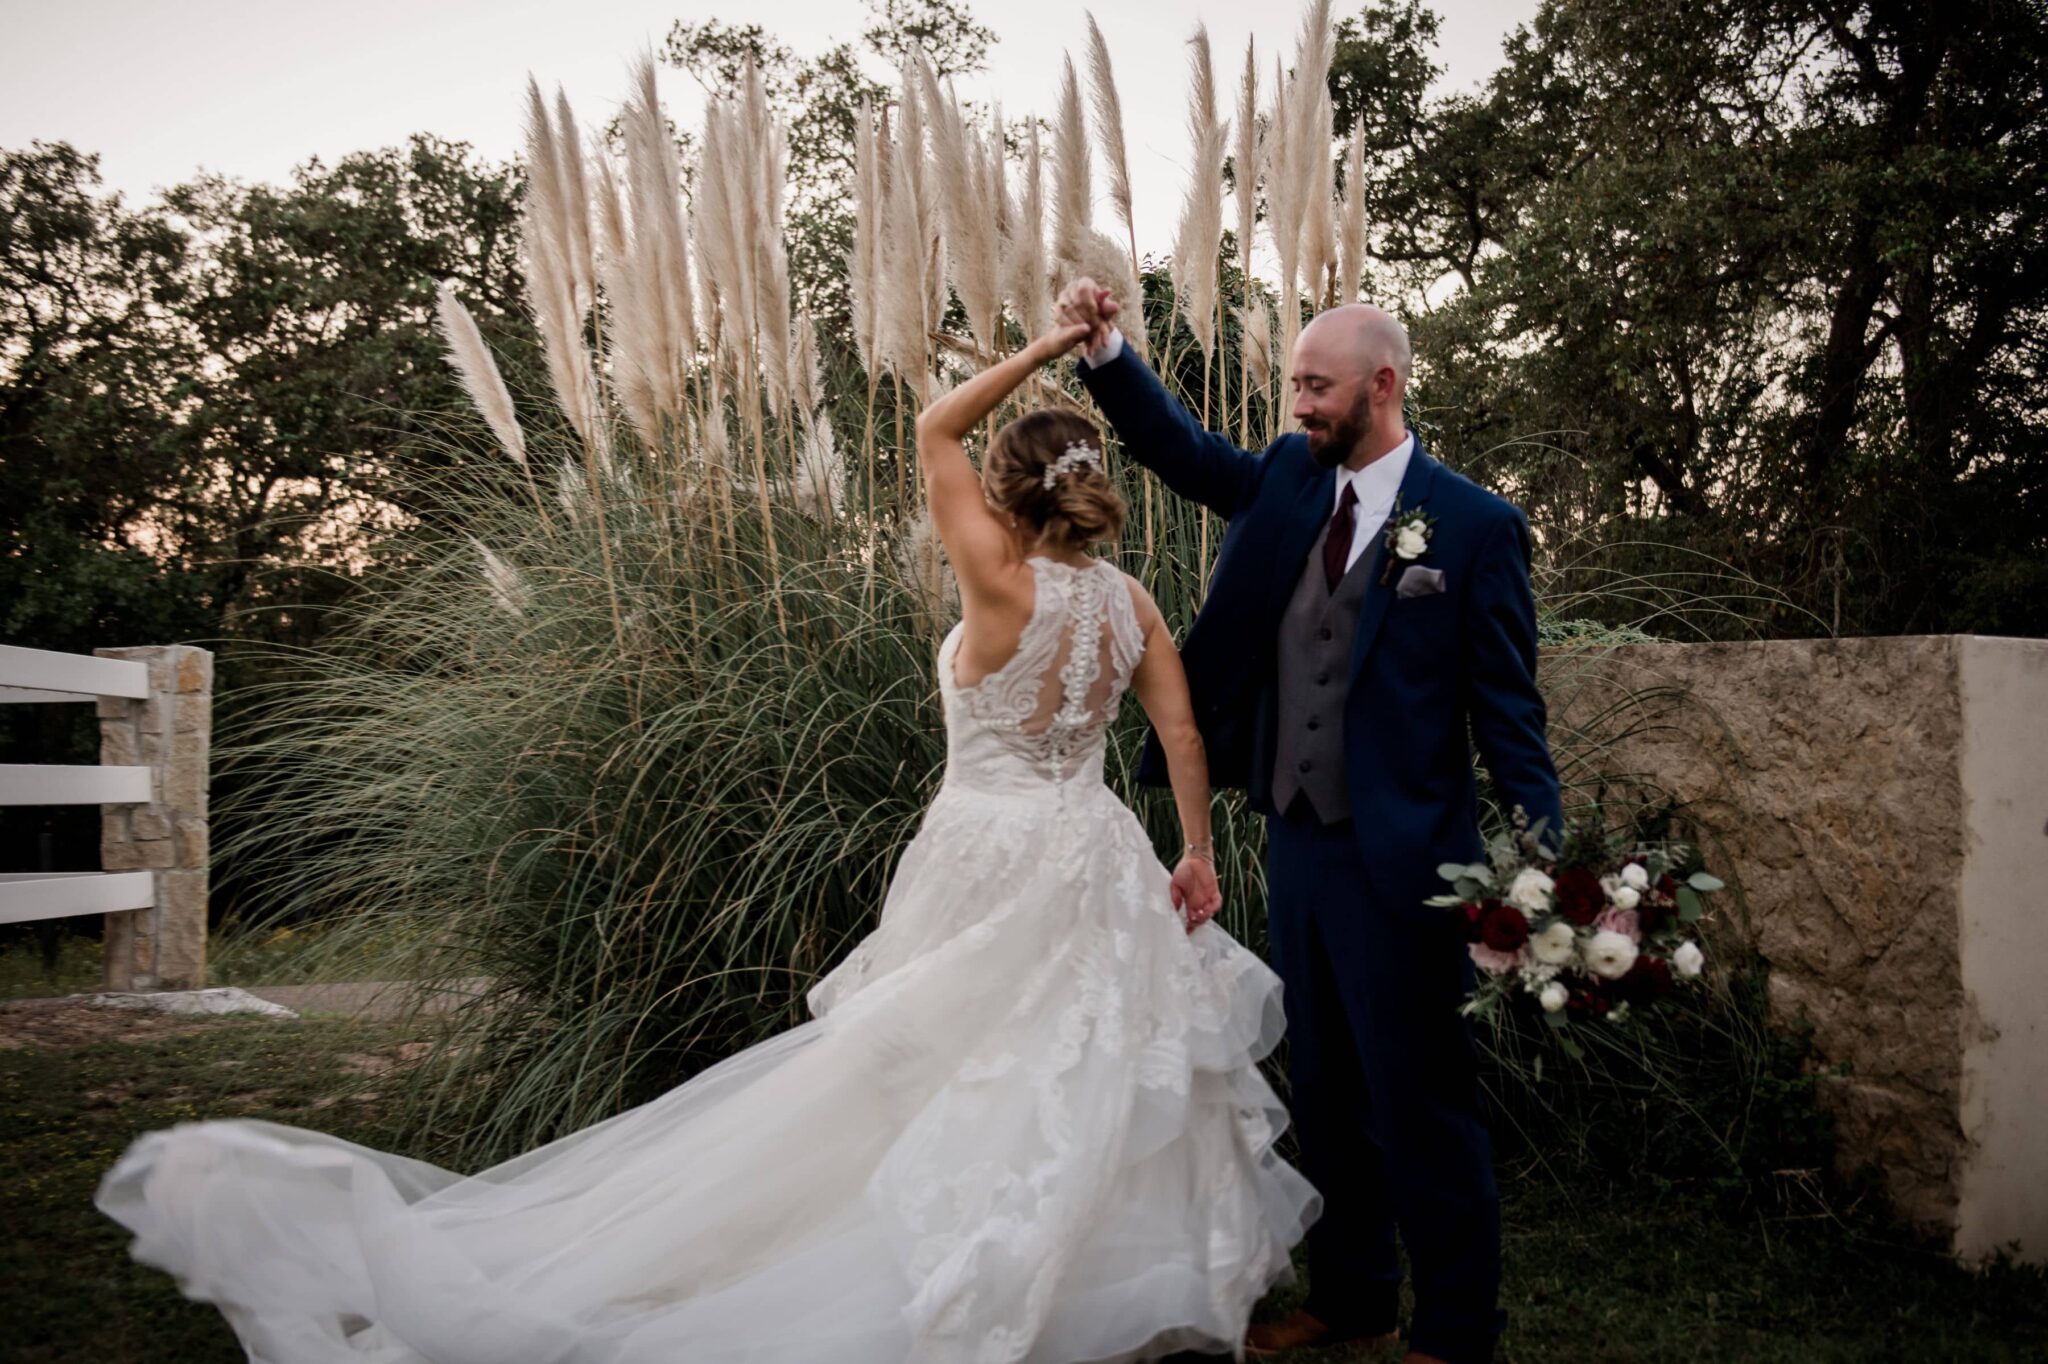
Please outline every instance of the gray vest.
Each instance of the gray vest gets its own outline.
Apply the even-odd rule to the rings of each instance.
[[[1332,593],[1326,584],[1322,557],[1328,524],[1312,548],[1279,625],[1277,741],[1273,786],[1273,807],[1284,814],[1299,792],[1306,795],[1316,816],[1327,825],[1351,816],[1344,774],[1343,714],[1353,645],[1375,555],[1371,540]]]

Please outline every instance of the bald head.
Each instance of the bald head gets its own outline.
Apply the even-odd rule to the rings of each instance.
[[[1339,463],[1360,467],[1397,446],[1403,436],[1404,391],[1411,371],[1411,352],[1405,328],[1387,311],[1367,305],[1347,305],[1319,313],[1300,333],[1292,354],[1293,417],[1301,423],[1311,454],[1326,467]]]
[[[1323,369],[1349,369],[1351,374],[1364,377],[1383,367],[1392,367],[1404,388],[1412,373],[1412,355],[1406,328],[1387,311],[1367,304],[1350,304],[1329,309],[1312,317],[1297,341],[1297,357],[1308,351]]]

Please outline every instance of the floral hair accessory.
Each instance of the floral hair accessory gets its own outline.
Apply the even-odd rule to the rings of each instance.
[[[1045,469],[1042,479],[1042,486],[1051,491],[1060,475],[1071,472],[1085,465],[1100,470],[1102,462],[1100,453],[1093,445],[1083,441],[1068,442],[1064,453]]]

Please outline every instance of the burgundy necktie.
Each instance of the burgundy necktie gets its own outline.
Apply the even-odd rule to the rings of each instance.
[[[1357,496],[1355,482],[1347,482],[1329,523],[1323,552],[1326,581],[1329,591],[1334,592],[1347,570],[1350,549],[1355,528]]]

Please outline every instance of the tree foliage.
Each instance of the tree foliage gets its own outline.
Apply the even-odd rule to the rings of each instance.
[[[1453,452],[1527,502],[1556,530],[1596,542],[1614,572],[1661,572],[1673,546],[1714,554],[1787,591],[1828,626],[1847,632],[1976,631],[2048,633],[2048,421],[2040,377],[2048,266],[2042,200],[2048,31],[2038,8],[1988,0],[1942,6],[1841,0],[1717,0],[1676,10],[1605,0],[1547,0],[1482,92],[1428,101],[1420,87],[1434,21],[1416,5],[1376,5],[1344,32],[1331,88],[1369,133],[1377,253],[1389,288],[1440,299],[1415,319],[1421,413]]]

